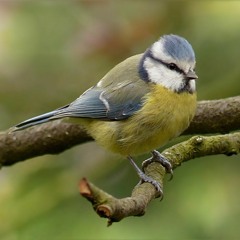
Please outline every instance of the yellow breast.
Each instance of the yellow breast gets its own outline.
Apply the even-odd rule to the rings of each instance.
[[[187,128],[195,113],[196,107],[196,94],[191,94],[186,92],[180,93],[176,93],[161,86],[157,85],[153,85],[150,93],[146,95],[145,102],[142,108],[129,118],[125,120],[121,121],[108,122],[96,120],[92,120],[90,125],[89,121],[86,126],[91,136],[100,144],[104,147],[114,152],[124,155],[135,155],[150,151],[163,145],[173,138],[179,135]]]

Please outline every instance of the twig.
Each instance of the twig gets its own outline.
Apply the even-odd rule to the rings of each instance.
[[[89,182],[85,178],[81,180],[79,187],[81,195],[91,202],[94,209],[99,216],[108,219],[108,227],[114,222],[117,222],[128,216],[143,216],[147,207],[151,200],[155,198],[157,193],[155,188],[150,183],[144,183],[135,187],[132,192],[131,197],[129,197],[118,199],[110,195]],[[208,137],[198,136],[193,137],[187,141],[182,142],[165,150],[162,154],[169,159],[175,169],[177,167],[182,163],[189,160],[200,157],[210,155],[224,154],[228,156],[240,153],[240,132],[230,134],[213,136]],[[165,169],[158,163],[154,162],[147,166],[145,170],[146,174],[159,181],[163,187],[163,181],[165,174]]]

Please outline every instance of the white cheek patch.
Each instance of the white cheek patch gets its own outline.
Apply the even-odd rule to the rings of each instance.
[[[147,72],[148,72],[149,80],[154,83],[159,84],[166,87],[167,88],[172,90],[173,91],[177,91],[182,88],[183,84],[183,78],[181,74],[175,71],[173,71],[169,69],[165,66],[157,62],[150,58],[146,58],[145,63],[144,61],[144,66]]]

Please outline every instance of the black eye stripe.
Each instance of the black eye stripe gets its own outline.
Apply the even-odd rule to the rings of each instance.
[[[173,70],[181,74],[184,74],[184,71],[177,66],[176,64],[172,63],[167,63],[159,59],[155,58],[151,52],[150,51],[149,57],[155,61],[160,63],[168,68],[168,69]]]
[[[176,64],[172,63],[167,64],[165,63],[167,67],[171,70],[173,70],[182,74],[184,73],[183,70],[180,69]]]

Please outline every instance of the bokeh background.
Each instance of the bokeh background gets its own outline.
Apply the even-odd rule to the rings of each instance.
[[[240,1],[151,1],[63,0],[12,0],[0,2],[0,130],[2,131],[23,120],[69,103],[94,84],[112,67],[129,56],[142,52],[162,34],[173,33],[183,36],[189,40],[195,50],[197,59],[198,87],[199,100],[223,98],[240,94],[240,59]],[[170,182],[166,181],[164,190],[165,196],[163,202],[153,201],[144,217],[134,217],[128,218],[107,228],[105,220],[98,217],[93,211],[90,204],[78,195],[78,182],[83,177],[87,177],[99,186],[118,197],[128,196],[138,179],[129,163],[120,157],[107,152],[92,142],[71,149],[59,155],[53,156],[47,155],[0,170],[0,238],[5,240],[26,239],[141,239],[239,239],[240,202],[240,167],[239,156],[228,157],[222,156],[214,156],[197,159],[184,164],[174,172],[174,179]],[[138,157],[138,164],[148,155]]]

